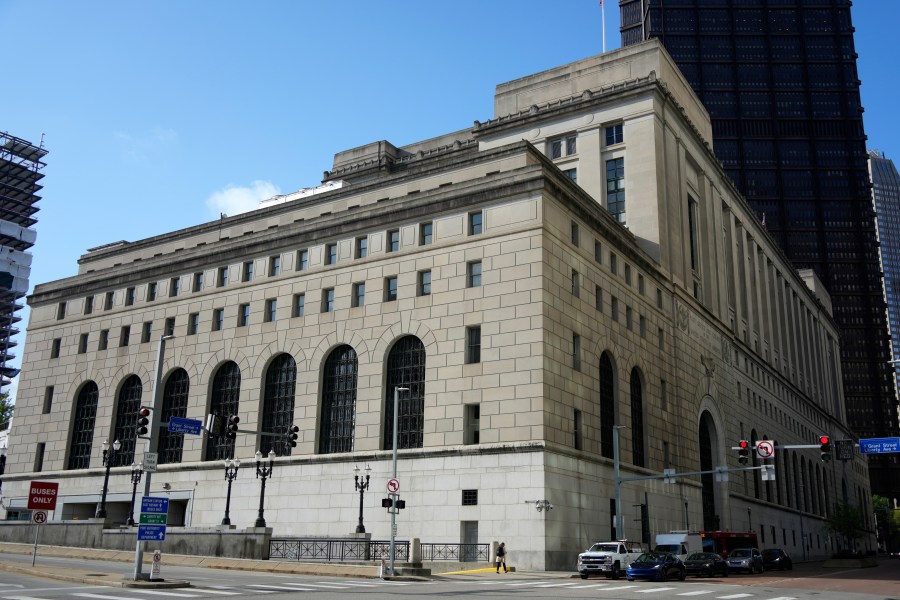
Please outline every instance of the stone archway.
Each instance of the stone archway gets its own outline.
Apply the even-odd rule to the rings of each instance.
[[[704,411],[701,415],[698,427],[698,432],[700,467],[700,471],[712,471],[715,465],[716,449],[720,447],[718,430],[714,420],[708,411]],[[721,530],[721,521],[716,499],[715,479],[712,473],[701,475],[701,499],[704,530]]]

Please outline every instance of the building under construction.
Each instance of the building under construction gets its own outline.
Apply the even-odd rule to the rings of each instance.
[[[26,295],[32,257],[28,250],[36,241],[36,232],[32,227],[37,221],[34,216],[39,209],[36,205],[40,198],[42,171],[45,164],[42,160],[47,151],[24,140],[0,131],[0,389],[10,383],[10,379],[18,374],[18,370],[6,365],[15,356],[11,350],[17,345],[13,338],[18,332],[16,324],[21,318],[16,314],[23,306],[18,302]]]

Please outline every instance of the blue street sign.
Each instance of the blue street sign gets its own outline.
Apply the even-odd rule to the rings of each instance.
[[[200,435],[202,428],[202,423],[200,420],[190,419],[173,416],[169,418],[168,425],[168,431],[172,433],[195,435]]]
[[[165,540],[166,530],[166,525],[156,525],[140,524],[138,527],[138,541],[160,541]]]
[[[168,498],[154,497],[143,497],[141,504],[141,513],[163,514],[167,514],[168,510]]]
[[[859,439],[860,454],[871,454],[894,453],[900,452],[900,437],[891,437],[889,438],[879,438]]]

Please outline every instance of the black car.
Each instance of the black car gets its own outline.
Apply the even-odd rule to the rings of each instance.
[[[641,556],[626,569],[626,577],[628,581],[632,581],[636,578],[644,578],[656,581],[665,581],[671,577],[684,581],[686,577],[686,573],[684,565],[678,557],[672,554],[657,552],[648,552],[640,555]]]
[[[686,574],[691,575],[712,577],[719,573],[724,577],[728,577],[729,571],[727,562],[717,553],[693,553],[687,557],[684,563]]]
[[[766,549],[762,551],[762,555],[764,567],[767,570],[792,570],[792,560],[783,549],[777,548],[779,549]]]

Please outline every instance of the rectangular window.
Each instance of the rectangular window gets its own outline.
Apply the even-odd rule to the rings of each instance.
[[[622,143],[623,141],[623,125],[620,123],[605,128],[606,145],[609,146]]]
[[[352,285],[352,299],[351,297],[353,307],[360,307],[364,306],[365,302],[365,282],[359,282]]]
[[[391,230],[387,232],[387,252],[395,252],[399,251],[400,247],[400,234],[399,230]]]
[[[606,178],[607,182],[606,193],[606,206],[609,213],[620,223],[625,224],[625,212],[624,157],[606,161]]]
[[[463,443],[469,445],[480,443],[480,404],[467,404],[464,408],[464,438]]]
[[[37,444],[34,467],[34,472],[41,472],[43,468],[45,449],[45,442],[38,442]]]
[[[602,264],[602,246],[601,241],[595,240],[594,247],[594,259],[597,263]]]
[[[633,313],[631,307],[626,306],[626,325],[627,329],[631,330],[633,323]]]
[[[618,299],[615,297],[611,297],[611,316],[612,320],[617,321],[618,319]]]
[[[204,272],[197,272],[193,274],[192,283],[192,292],[198,292],[202,290],[204,286]]]
[[[599,311],[603,312],[603,293],[601,287],[597,284],[595,287],[595,308]]]
[[[630,265],[626,264],[625,263],[624,268],[623,276],[626,284],[630,286],[632,281],[631,274],[631,269]]]
[[[469,223],[468,225],[469,235],[477,235],[482,233],[483,229],[483,215],[481,211],[477,212],[470,213],[468,217]]]
[[[135,301],[135,287],[129,287],[126,289],[125,304],[126,306],[130,306],[134,305]]]
[[[221,331],[224,326],[224,308],[218,308],[213,310],[212,327],[212,331]]]
[[[98,346],[98,350],[102,351],[108,349],[109,336],[109,332],[108,328],[100,331]]]
[[[130,326],[122,326],[120,331],[120,335],[119,346],[124,347],[128,346],[130,341]]]
[[[79,338],[78,353],[83,354],[87,352],[88,345],[88,341],[89,333],[82,333]]]
[[[668,411],[667,384],[666,380],[661,380],[660,397],[662,411]]]
[[[481,338],[481,326],[471,326],[466,329],[466,363],[471,364],[480,363]]]
[[[572,221],[570,224],[570,237],[571,243],[577,247],[579,245],[579,241],[580,235],[579,226],[576,222]]]
[[[104,310],[111,310],[113,306],[114,292],[107,292],[105,295],[104,306]]]
[[[572,361],[573,367],[576,371],[580,371],[581,361],[580,362],[581,342],[580,335],[576,334],[573,334],[572,339]]]
[[[46,386],[45,389],[44,399],[43,403],[42,414],[49,414],[51,411],[53,399],[54,390],[54,386]]]
[[[646,336],[646,328],[647,322],[645,317],[640,315],[639,320],[639,333],[642,338]]]
[[[551,159],[555,159],[573,155],[577,152],[577,138],[575,134],[570,134],[549,141],[549,153]]]
[[[309,253],[308,249],[298,250],[296,270],[301,271],[307,270],[309,267]]]
[[[368,253],[368,241],[367,237],[358,237],[355,242],[355,258],[358,259],[366,258]]]
[[[164,328],[164,334],[162,335],[169,336],[173,336],[175,328],[175,317],[169,317],[165,319]]]
[[[699,238],[697,229],[698,225],[698,207],[697,202],[689,195],[688,201],[689,235],[690,255],[691,269],[696,273],[699,269]]]
[[[610,254],[610,258],[609,262],[610,266],[610,270],[614,275],[618,275],[617,264],[617,255],[611,252]]]
[[[334,311],[334,288],[327,288],[322,290],[321,313],[330,313]]]
[[[422,223],[420,226],[420,245],[428,245],[432,243],[433,239],[433,224],[430,222],[426,223]]]
[[[89,296],[85,298],[84,310],[84,314],[87,315],[91,314],[93,312],[94,296]]]
[[[478,504],[478,489],[471,490],[464,489],[462,492],[462,506],[473,506]]]
[[[238,314],[238,320],[237,327],[243,327],[249,325],[250,307],[249,303],[244,303],[239,305]]]
[[[56,319],[60,320],[64,319],[66,312],[66,301],[58,303]]]
[[[398,284],[397,277],[389,277],[385,279],[384,286],[384,301],[387,302],[396,301],[397,299]]]
[[[175,277],[170,279],[170,283],[169,294],[170,297],[175,297],[179,295],[180,289],[180,277]]]
[[[431,270],[419,272],[418,277],[418,296],[426,296],[431,294]]]
[[[61,338],[57,338],[52,341],[50,358],[55,359],[60,356],[61,346]]]
[[[199,328],[199,320],[200,316],[199,313],[190,313],[188,320],[188,324],[187,335],[197,335]]]
[[[295,294],[293,298],[292,317],[300,317],[304,316],[305,306],[305,294]]]
[[[265,303],[265,309],[264,318],[265,322],[273,322],[276,320],[277,308],[277,299],[267,299]]]
[[[665,336],[664,331],[662,328],[658,328],[658,347],[660,350],[664,349],[665,341]]]
[[[645,293],[645,281],[643,275],[639,274],[638,275],[638,291],[640,295],[644,295]]]
[[[152,330],[152,321],[150,322],[144,322],[142,328],[141,343],[146,343],[150,342],[151,338]]]
[[[218,269],[217,280],[217,287],[223,287],[228,285],[229,275],[229,266],[223,266]]]
[[[575,409],[573,416],[574,445],[575,450],[583,450],[582,425],[582,411]]]
[[[248,261],[243,263],[242,280],[244,282],[248,282],[253,279],[253,275],[254,265],[253,261]]]
[[[662,291],[661,289],[657,289],[656,293],[657,307],[661,309],[663,308],[663,296]]]
[[[572,269],[571,276],[571,292],[574,297],[578,298],[580,294],[580,286],[579,275],[578,270]]]
[[[269,257],[269,267],[268,271],[270,277],[277,276],[281,273],[281,256],[279,255]]]
[[[150,282],[148,284],[146,296],[146,301],[149,302],[155,301],[157,297],[157,292],[158,286],[157,282]]]
[[[481,287],[482,265],[481,261],[475,261],[467,264],[467,287]]]
[[[565,169],[561,172],[573,182],[577,183],[577,168],[568,168],[570,169]]]
[[[325,265],[332,265],[336,264],[337,260],[337,244],[335,243],[325,244]]]

